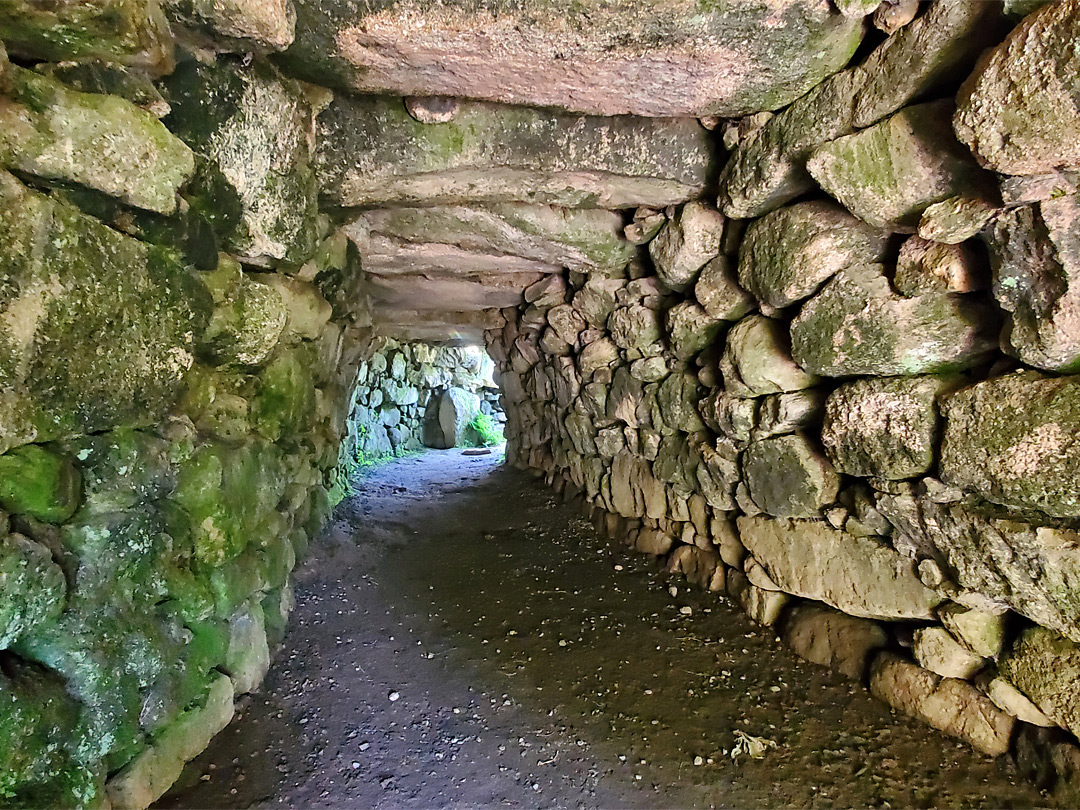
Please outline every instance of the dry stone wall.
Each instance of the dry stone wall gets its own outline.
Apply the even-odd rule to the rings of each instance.
[[[989,3],[929,3],[865,57],[783,110],[733,121],[722,130],[727,156],[718,198],[628,213],[624,237],[639,250],[623,268],[548,276],[527,288],[522,306],[503,309],[505,325],[487,332],[507,407],[508,462],[543,473],[613,538],[661,560],[670,570],[735,602],[804,657],[865,682],[877,697],[990,755],[1013,753],[1022,769],[1074,801],[1078,790],[1075,697],[1080,681],[1080,383],[1072,269],[1080,259],[1076,156],[1060,132],[1077,134],[1075,53],[1080,4],[1065,0],[1006,23]]]

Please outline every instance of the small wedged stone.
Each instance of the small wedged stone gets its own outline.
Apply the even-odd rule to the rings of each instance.
[[[57,62],[80,59],[96,59],[137,67],[156,77],[169,73],[174,65],[174,42],[166,19],[155,0],[88,0],[76,3],[42,3],[37,0],[12,0],[0,8],[0,36],[11,55],[34,61]]]
[[[1035,509],[1055,517],[1080,517],[1080,479],[1074,474],[1080,461],[1080,377],[1049,378],[1032,371],[1023,371],[974,384],[944,398],[941,409],[946,423],[941,453],[941,478],[945,483],[976,492],[992,502],[1019,509]]]
[[[983,688],[987,695],[996,706],[1021,721],[1036,726],[1045,728],[1057,725],[1046,716],[1044,712],[1019,690],[1001,676],[992,677],[983,684]]]
[[[781,636],[785,644],[804,660],[835,669],[849,678],[862,681],[866,675],[870,657],[878,650],[888,645],[889,637],[884,628],[877,622],[848,615],[816,602],[805,602],[793,607],[785,620]]]
[[[862,37],[861,21],[840,15],[824,0],[796,0],[780,6],[700,5],[680,1],[660,7],[646,0],[587,0],[575,5],[556,4],[479,6],[459,0],[434,5],[381,4],[344,0],[332,3],[298,0],[297,40],[283,59],[290,72],[314,82],[359,93],[387,95],[438,95],[607,115],[705,118],[709,116],[735,117],[788,104],[847,63]]]
[[[727,256],[719,255],[707,262],[701,270],[694,287],[694,296],[703,309],[711,316],[720,320],[731,321],[739,320],[753,309],[753,298],[739,286]]]
[[[1080,34],[1080,1],[1061,0],[1047,4],[1024,19],[982,62],[959,90],[954,123],[957,135],[969,147],[982,164],[1002,174],[1031,175],[1062,168],[1080,168],[1080,108],[1075,101],[1080,90],[1080,57],[1074,45]]]
[[[976,364],[988,355],[995,345],[988,334],[997,320],[989,306],[957,295],[928,294],[906,299],[894,292],[880,266],[869,265],[841,271],[805,304],[791,326],[792,357],[807,372],[823,376],[849,376],[862,375],[891,376],[958,371]]]
[[[983,196],[969,196],[961,194],[927,206],[920,216],[917,232],[923,238],[944,244],[954,245],[959,244],[983,232],[994,217],[999,207],[992,201]]]
[[[177,191],[195,172],[195,161],[191,150],[160,123],[155,116],[116,96],[78,92],[47,76],[13,66],[6,72],[5,87],[10,99],[0,107],[0,166],[47,180],[78,184],[117,198],[131,205],[167,215],[177,209]]]
[[[141,71],[117,63],[89,60],[39,64],[33,69],[41,74],[58,80],[68,87],[79,92],[119,96],[157,118],[163,118],[170,110],[170,106],[148,76]],[[4,67],[0,67],[0,87],[8,93],[9,87],[5,84]],[[0,54],[0,65],[4,62],[4,57]]]
[[[726,581],[726,589],[728,594],[744,611],[751,620],[760,625],[769,627],[778,623],[782,617],[785,609],[792,600],[789,594],[778,591],[765,590],[753,585],[741,571],[732,570],[727,572]]]
[[[740,540],[745,547],[766,569],[773,580],[786,592],[825,603],[853,616],[881,619],[932,619],[934,608],[942,601],[942,597],[922,584],[910,565],[906,565],[896,551],[871,539],[855,537],[817,520],[797,520],[744,516],[737,519]]]
[[[228,250],[250,263],[268,267],[281,262],[301,264],[310,258],[318,246],[318,185],[313,168],[309,136],[314,125],[315,108],[300,83],[281,75],[267,62],[258,59],[246,67],[232,60],[220,58],[208,63],[187,60],[164,82],[172,109],[164,123],[202,158],[188,194],[194,206],[214,213],[215,228]]]
[[[171,21],[209,37],[215,49],[264,52],[282,51],[289,47],[294,40],[296,13],[292,0],[164,0],[163,6]]]
[[[755,397],[810,388],[817,382],[817,378],[803,370],[791,357],[788,340],[779,322],[760,315],[752,315],[738,322],[728,333],[720,366],[727,391],[734,396]]]
[[[1006,619],[1004,614],[995,614],[969,608],[952,602],[939,607],[938,618],[953,637],[976,655],[985,658],[996,658],[1000,652],[1004,643]]]
[[[902,296],[911,297],[934,293],[956,293],[961,294],[979,291],[989,286],[989,274],[987,268],[970,246],[961,244],[946,244],[925,239],[914,234],[903,242],[899,252],[893,286]]]
[[[320,184],[330,200],[341,206],[444,205],[522,201],[585,208],[621,208],[675,205],[702,194],[712,155],[706,131],[691,119],[602,118],[475,102],[462,102],[456,118],[445,124],[422,124],[409,115],[401,99],[340,95],[318,116],[316,165]]]
[[[804,436],[797,433],[751,442],[743,455],[742,470],[751,498],[764,513],[778,517],[807,518],[819,515],[823,507],[834,501],[839,489],[839,477],[834,468],[816,446]]]
[[[751,430],[751,437],[756,440],[772,437],[807,429],[819,423],[824,409],[826,398],[824,390],[809,389],[801,391],[791,392],[767,396],[759,400],[756,423]],[[747,400],[736,400],[743,402],[752,402]]]
[[[668,221],[649,245],[649,252],[661,281],[674,291],[682,292],[695,282],[702,267],[721,252],[724,218],[719,212],[699,202],[692,202],[683,206],[674,218]]]
[[[1003,652],[998,664],[998,670],[1001,677],[1033,702],[1051,721],[1074,734],[1080,731],[1080,646],[1045,627],[1033,626],[1023,631],[1013,644]]]
[[[912,478],[927,472],[934,463],[935,443],[938,435],[937,396],[956,382],[948,377],[913,377],[891,379],[873,378],[844,383],[832,392],[826,400],[822,439],[827,455],[840,472],[850,475],[896,480]]]
[[[915,630],[912,651],[921,666],[943,677],[956,678],[969,680],[985,666],[985,659],[973,653],[960,643],[944,627],[926,627]]]
[[[1001,711],[987,698],[966,682],[952,678],[942,678],[890,652],[880,652],[871,665],[870,689],[874,696],[900,711],[922,719],[944,733],[962,739],[984,755],[999,756],[1008,751],[1015,719]]]
[[[738,268],[739,284],[764,304],[781,309],[808,297],[837,272],[849,266],[874,263],[881,259],[885,250],[887,234],[865,224],[834,203],[827,201],[809,201],[788,206],[772,212],[751,223],[744,236],[740,248]]]
[[[612,279],[597,275],[590,275],[581,289],[576,291],[573,296],[572,303],[575,309],[579,311],[592,328],[602,329],[606,326],[608,318],[616,305],[616,294],[627,285],[623,279]]]
[[[852,135],[842,137],[817,148],[807,162],[807,170],[822,187],[856,216],[873,226],[895,232],[915,233],[923,212],[929,206],[964,192],[994,187],[991,176],[978,166],[964,147],[956,141],[951,128],[952,103],[947,100],[909,106],[885,121]]]
[[[1072,194],[1001,212],[983,237],[990,254],[994,297],[1009,316],[1001,337],[1005,350],[1029,365],[1048,370],[1070,373],[1080,370],[1080,194]]]

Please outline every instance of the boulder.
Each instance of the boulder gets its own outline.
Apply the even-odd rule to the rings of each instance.
[[[614,273],[621,270],[634,254],[633,246],[622,237],[622,218],[618,213],[599,209],[573,209],[526,203],[502,203],[484,207],[436,206],[421,208],[382,208],[363,212],[343,229],[359,248],[366,273],[418,273],[432,271],[465,273],[512,268],[542,272],[562,272],[562,268],[592,273]]]
[[[712,317],[727,321],[739,320],[753,309],[753,300],[738,284],[727,256],[718,255],[704,265],[693,288],[694,296],[703,309]]]
[[[702,194],[712,158],[707,132],[691,119],[604,118],[464,101],[453,121],[442,124],[422,124],[409,115],[400,99],[341,95],[318,116],[318,180],[332,202],[342,206],[443,205],[521,201],[588,208],[618,208],[679,203]]]
[[[649,252],[661,281],[674,291],[683,291],[693,284],[703,266],[720,253],[725,219],[719,212],[699,202],[692,202],[682,207],[675,218],[668,221],[649,245]]]
[[[1050,371],[1073,372],[1080,370],[1080,194],[1058,196],[1032,205],[1007,210],[998,215],[983,238],[990,252],[994,297],[1009,316],[1002,334],[1003,347],[1027,364]]]
[[[432,395],[425,411],[423,429],[423,442],[426,446],[438,449],[446,449],[467,444],[469,423],[479,414],[480,405],[479,398],[473,393],[461,388],[451,387]]]
[[[228,644],[226,656],[222,669],[230,677],[236,695],[245,694],[254,690],[261,683],[267,672],[270,664],[270,656],[265,629],[264,615],[260,604],[255,602],[247,605],[230,618],[228,624]]]
[[[998,668],[1000,676],[1033,702],[1053,722],[1075,734],[1080,730],[1080,646],[1047,628],[1034,626],[1023,631],[1011,647],[1002,654]]]
[[[809,388],[818,381],[792,360],[787,338],[780,323],[760,315],[751,315],[738,322],[728,333],[720,366],[727,392],[735,396],[754,397]]]
[[[851,616],[815,602],[806,602],[795,606],[789,613],[784,623],[782,637],[785,644],[804,660],[835,669],[850,678],[862,681],[866,674],[869,661],[875,651],[888,645],[889,636],[878,622]]]
[[[1061,0],[1046,5],[1026,18],[984,59],[962,87],[958,95],[954,125],[960,140],[968,145],[982,164],[1002,174],[1031,175],[1063,168],[1080,168],[1080,108],[1075,101],[1080,91],[1080,57],[1074,45],[1080,34],[1080,1]]]
[[[174,65],[172,36],[166,19],[155,0],[89,0],[77,3],[42,4],[39,0],[11,0],[0,11],[0,38],[13,56],[32,61],[59,62],[69,60],[95,59],[138,67],[156,76],[168,73]]]
[[[155,116],[116,96],[73,91],[57,80],[12,65],[7,72],[4,86],[9,97],[0,109],[0,166],[19,173],[61,183],[78,184],[117,198],[130,205],[169,215],[177,209],[177,191],[192,175],[196,167],[191,150],[163,126]]]
[[[958,370],[974,365],[987,356],[995,345],[987,333],[993,330],[995,316],[988,306],[961,296],[948,294],[929,294],[905,299],[894,292],[880,266],[871,265],[844,270],[838,274],[816,295],[807,302],[791,326],[792,355],[795,362],[810,373],[826,376],[874,375],[879,376],[911,375]]]
[[[790,434],[749,443],[743,457],[743,475],[754,503],[765,513],[779,517],[804,518],[818,516],[822,508],[834,501],[839,489],[839,477],[833,467],[816,446],[801,434]]]
[[[193,206],[213,215],[211,219],[226,248],[248,262],[268,266],[281,262],[303,263],[316,251],[318,235],[318,190],[309,147],[314,111],[312,103],[299,82],[281,76],[266,62],[259,59],[246,66],[222,57],[212,62],[186,61],[166,81],[167,94],[172,110],[164,123],[191,147],[202,160],[190,192]]]
[[[201,276],[214,298],[215,306],[209,324],[200,341],[200,353],[217,365],[233,365],[243,367],[256,367],[264,364],[277,346],[288,322],[288,314],[283,298],[276,288],[242,272],[239,263],[223,258],[216,272]]]
[[[993,187],[992,178],[975,163],[968,151],[956,141],[951,128],[952,104],[948,101],[939,101],[908,107],[887,120],[859,132],[830,142],[816,149],[807,163],[807,170],[824,189],[859,218],[877,228],[910,233],[916,230],[923,211],[929,206],[964,192]]]
[[[789,103],[845,64],[861,40],[861,21],[839,15],[823,0],[798,0],[780,5],[701,7],[689,1],[658,7],[644,0],[621,0],[615,4],[589,0],[575,6],[540,6],[525,8],[507,5],[482,9],[458,0],[431,7],[396,2],[374,5],[350,0],[330,6],[309,0],[297,2],[297,40],[284,58],[289,70],[311,81],[360,93],[459,97],[601,114],[664,117],[736,116]]]
[[[163,6],[171,21],[208,37],[216,48],[250,52],[282,51],[293,43],[296,15],[292,0],[164,0]]]
[[[10,175],[0,171],[0,247],[6,283],[0,294],[0,403],[0,452],[25,443],[101,431],[119,425],[157,424],[179,395],[183,377],[193,361],[194,338],[205,326],[211,300],[171,254],[125,236],[69,206],[27,188]]]
[[[961,738],[977,750],[987,755],[998,756],[1008,752],[1015,719],[998,709],[991,701],[966,682],[952,678],[942,678],[890,652],[881,652],[871,664],[870,688],[874,696],[900,711],[923,720],[948,735]]]
[[[860,538],[832,528],[825,521],[795,520],[743,516],[737,519],[740,539],[749,552],[763,565],[771,578],[785,592],[826,603],[850,615],[878,619],[929,619],[942,597],[919,582],[913,566],[905,564],[896,551],[868,538]]]
[[[774,211],[751,223],[740,246],[738,273],[740,285],[764,304],[781,309],[809,297],[826,281],[845,267],[874,263],[882,258],[886,244],[886,234],[865,224],[834,203],[822,201],[811,201],[796,204]]]
[[[992,502],[1019,509],[1035,509],[1056,517],[1080,517],[1080,481],[1074,473],[1080,460],[1080,377],[1049,378],[1028,370],[980,382],[946,397],[942,405],[945,427],[941,453],[941,478],[948,484],[974,491]]]
[[[668,565],[668,570],[673,573],[682,573],[691,584],[708,591],[721,592],[725,591],[725,582],[724,569],[719,556],[715,551],[691,545],[680,545],[671,554]]]
[[[1075,532],[1030,524],[988,509],[977,509],[959,504],[936,504],[928,498],[883,495],[877,498],[876,507],[894,527],[893,544],[911,556],[941,560],[957,584],[966,592],[978,593],[986,604],[999,610],[1008,607],[1038,623],[1054,629],[1080,642],[1080,601],[1072,585],[1080,576],[1080,539]],[[969,643],[975,652],[984,653],[975,647],[973,638]]]
[[[996,26],[987,22],[998,14],[990,5],[962,0],[931,3],[922,15],[878,46],[861,65],[834,74],[742,140],[721,173],[719,206],[726,216],[738,218],[756,217],[779,207],[814,187],[814,181],[806,170],[806,161],[817,146],[876,122],[910,102],[968,72],[977,55],[989,44]]]
[[[953,382],[947,377],[914,377],[889,379],[875,378],[858,380],[841,385],[830,394],[826,402],[822,439],[826,452],[838,471],[849,475],[896,480],[914,477],[928,472],[933,464],[938,428],[936,397]]]

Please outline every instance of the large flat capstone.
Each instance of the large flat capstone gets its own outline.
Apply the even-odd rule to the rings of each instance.
[[[758,3],[700,3],[693,0],[674,0],[661,4],[640,0],[587,0],[571,4],[543,0],[526,4],[502,1],[480,5],[466,0],[419,4],[400,0],[303,0],[297,3],[296,40],[285,56],[290,70],[318,83],[366,93],[451,96],[609,115],[672,116],[738,116],[764,109],[775,109],[797,98],[846,63],[862,38],[862,21],[844,17],[825,0],[768,0]]]
[[[624,208],[641,205],[664,206],[699,197],[704,190],[712,157],[709,134],[695,119],[654,119],[573,115],[537,109],[462,101],[450,121],[443,123],[422,123],[410,115],[401,99],[339,95],[318,117],[317,171],[324,193],[336,203],[347,206],[427,205],[524,201],[576,207]]]

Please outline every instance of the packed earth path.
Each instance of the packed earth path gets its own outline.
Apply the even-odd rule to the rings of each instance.
[[[267,678],[159,806],[173,808],[323,807],[332,808],[537,807],[579,808],[838,807],[1037,807],[1048,802],[1004,761],[985,757],[874,700],[862,685],[799,659],[717,594],[690,589],[648,557],[612,544],[535,478],[502,465],[501,451],[474,457],[452,449],[400,459],[366,471],[296,573],[296,612]]]

